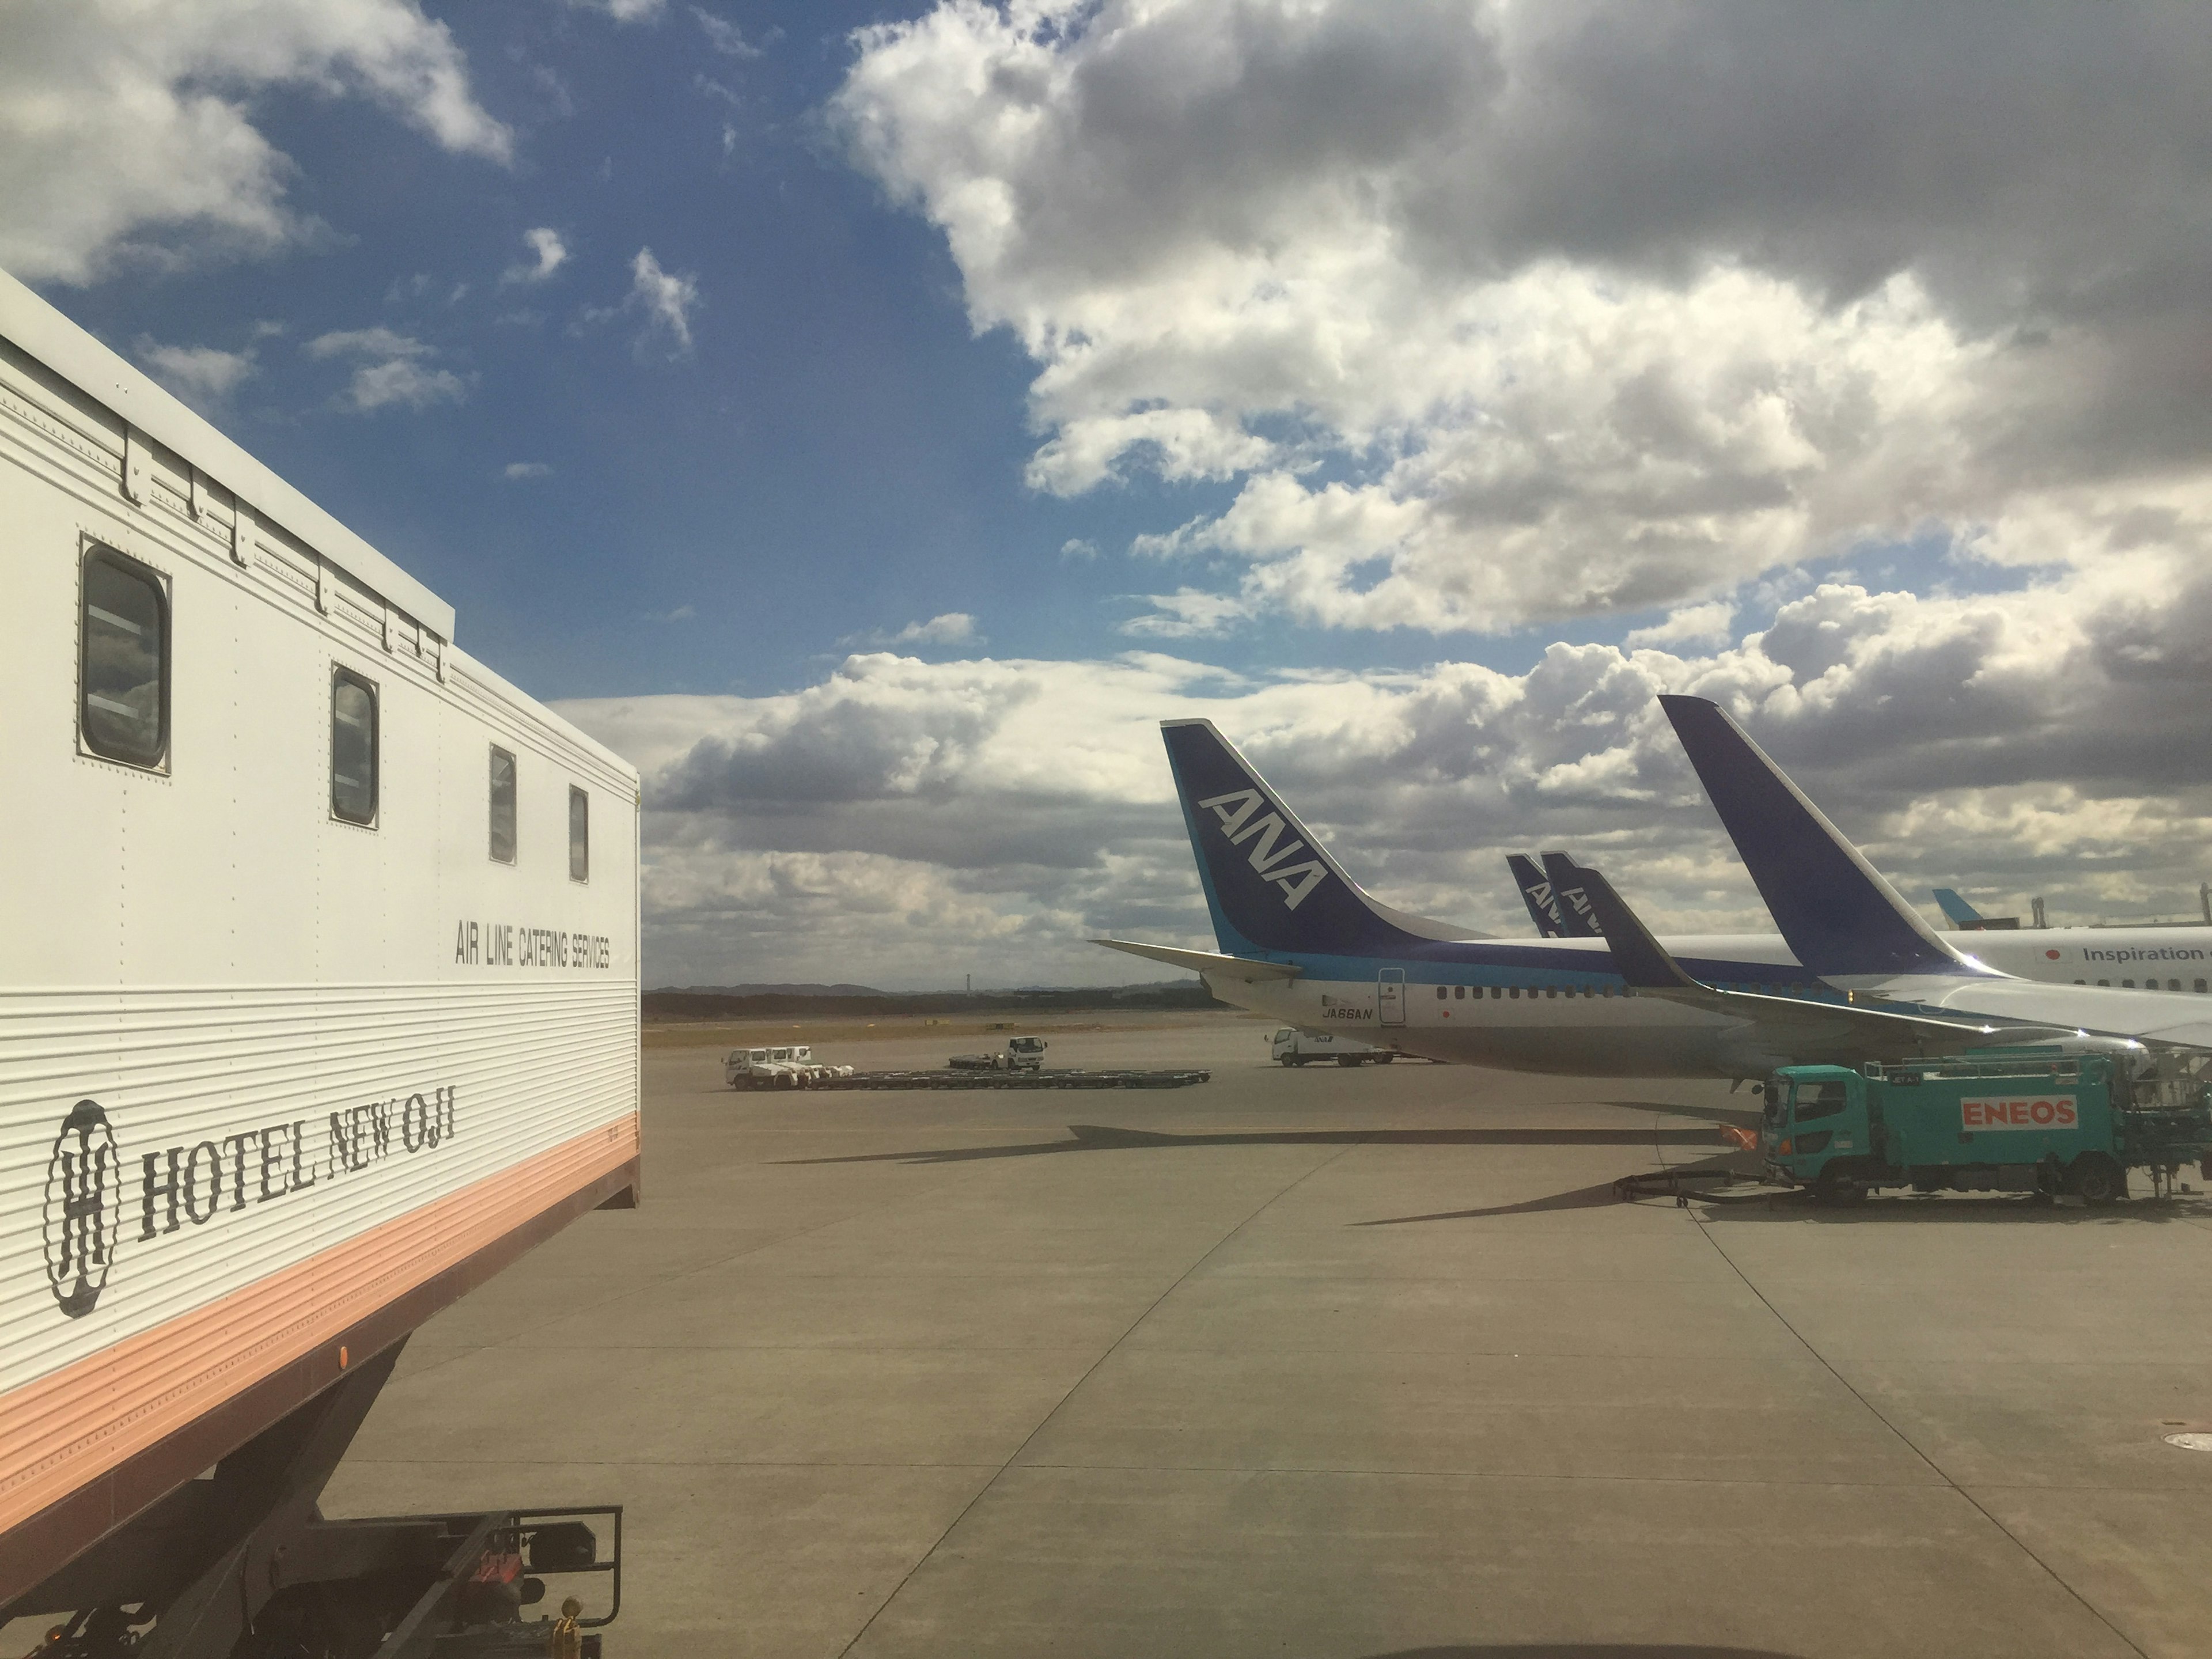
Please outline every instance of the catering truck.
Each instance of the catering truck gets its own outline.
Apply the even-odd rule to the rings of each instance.
[[[2161,1074],[2139,1057],[2124,1054],[2041,1054],[2030,1051],[1903,1065],[1806,1066],[1782,1068],[1768,1085],[1759,1144],[1768,1174],[1829,1200],[1850,1202],[1881,1187],[2075,1194],[2094,1204],[2110,1203],[2127,1195],[2127,1170],[2145,1169],[2160,1183],[2194,1164],[2212,1176],[2212,1116],[2203,1081],[2189,1070]]]
[[[585,1212],[635,1203],[640,1188],[637,773],[461,649],[452,607],[17,282],[0,275],[0,1619],[35,1618],[54,1657],[420,1654],[471,1627],[487,1642],[547,1637],[538,1620],[573,1594],[586,1628],[613,1613],[620,1516],[529,1510],[325,1521],[316,1499],[413,1329]],[[495,1451],[527,1459],[532,1425],[515,1423]]]

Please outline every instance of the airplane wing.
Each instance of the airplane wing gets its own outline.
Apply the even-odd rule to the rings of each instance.
[[[1968,1020],[1982,1018],[2191,1047],[2212,1047],[2212,1007],[2171,990],[2062,985],[2022,980],[1999,973],[1936,934],[1728,714],[1706,699],[1668,695],[1660,699],[1740,854],[1791,950],[1806,968],[1826,981],[1851,981],[1856,1000],[1929,1008]]]
[[[1304,970],[1297,965],[1253,959],[1182,948],[1101,938],[1089,942],[1172,965],[1203,975],[1243,981],[1286,980],[1297,978]]]
[[[1852,1065],[1866,1060],[1896,1060],[1950,1054],[2002,1042],[2032,1042],[2072,1033],[2072,1028],[1941,1018],[1862,1005],[1720,990],[1695,980],[1668,954],[1598,871],[1583,866],[1577,870],[1619,970],[1638,994],[1650,994],[1757,1023],[1762,1042],[1780,1048],[1798,1063],[1811,1063],[1826,1055]]]
[[[1558,898],[1542,870],[1526,854],[1506,854],[1508,867],[1540,939],[1565,938],[1566,931]]]

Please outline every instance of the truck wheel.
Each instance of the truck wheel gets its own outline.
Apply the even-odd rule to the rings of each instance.
[[[1360,1064],[1360,1056],[1346,1054],[1336,1056],[1336,1062],[1340,1066],[1356,1067]]]
[[[1849,1179],[1833,1163],[1824,1168],[1812,1187],[1814,1201],[1822,1205],[1839,1207],[1855,1206],[1864,1202],[1869,1195],[1865,1188]]]
[[[1397,1056],[1395,1052],[1379,1054],[1376,1058],[1376,1063],[1385,1065],[1391,1063]]]
[[[2127,1191],[2125,1173],[2111,1158],[2100,1153],[2084,1153],[2075,1161],[2068,1174],[2070,1190],[2092,1206],[2105,1206],[2125,1198]]]

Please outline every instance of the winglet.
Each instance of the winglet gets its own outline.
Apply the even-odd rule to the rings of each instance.
[[[1613,957],[1614,966],[1632,989],[1704,991],[1710,989],[1686,972],[1614,890],[1601,871],[1577,866],[1577,872]]]
[[[1508,867],[1540,939],[1565,938],[1566,931],[1558,896],[1551,882],[1532,858],[1524,854],[1516,853],[1506,854]]]
[[[1822,976],[1986,973],[1946,943],[1723,709],[1705,698],[1662,695],[1661,701],[1714,805],[1785,940],[1806,969]]]

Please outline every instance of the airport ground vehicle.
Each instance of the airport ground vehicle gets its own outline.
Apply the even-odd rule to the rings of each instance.
[[[832,1066],[815,1060],[809,1045],[782,1045],[731,1050],[725,1060],[726,1082],[734,1090],[805,1088],[836,1077],[852,1075],[853,1067]]]
[[[1004,1050],[951,1056],[948,1066],[955,1070],[1041,1071],[1048,1040],[1034,1036],[1010,1037]]]
[[[1910,1065],[1783,1067],[1769,1083],[1759,1146],[1770,1175],[1844,1202],[1885,1186],[1938,1190],[2070,1193],[2098,1204],[2126,1196],[2128,1169],[2142,1168],[2167,1181],[2187,1164],[2212,1170],[2212,1112],[2203,1084],[2188,1073],[2167,1079],[2133,1075],[2129,1059],[2096,1054],[2063,1056],[2030,1049]]]
[[[323,1522],[315,1502],[412,1329],[582,1212],[635,1204],[641,1183],[636,771],[459,649],[451,607],[27,289],[0,276],[0,779],[1,888],[0,1202],[0,1617],[77,1615],[57,1656],[200,1659],[251,1650],[252,1632],[302,1627],[300,1651],[418,1653],[445,1639],[469,1584],[560,1554],[507,1507],[475,1516]],[[582,1594],[593,1623],[610,1616],[611,1572]]]
[[[1328,1031],[1312,1032],[1288,1027],[1277,1030],[1270,1039],[1271,1058],[1286,1066],[1299,1066],[1316,1061],[1334,1061],[1340,1066],[1353,1066],[1367,1063],[1388,1064],[1396,1057],[1395,1053]]]

